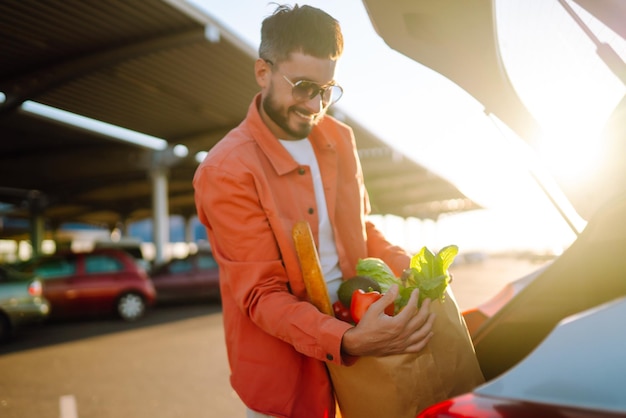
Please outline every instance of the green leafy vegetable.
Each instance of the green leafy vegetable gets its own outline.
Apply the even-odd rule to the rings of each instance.
[[[393,272],[385,262],[378,258],[369,257],[371,258],[359,259],[356,266],[357,275],[369,277],[377,281],[380,285],[383,293],[387,291],[393,284],[401,284],[399,280],[395,276]]]
[[[426,297],[433,300],[437,299],[444,301],[445,291],[450,281],[448,270],[458,253],[458,246],[450,245],[441,249],[437,254],[433,254],[427,247],[423,248],[411,258],[410,265],[402,274],[400,278],[396,277],[390,268],[381,260],[377,258],[360,259],[356,266],[357,274],[370,277],[377,281],[381,286],[382,291],[386,292],[394,283],[399,285],[399,296],[395,302],[398,309],[405,306],[413,290],[417,288],[420,290],[418,307]]]

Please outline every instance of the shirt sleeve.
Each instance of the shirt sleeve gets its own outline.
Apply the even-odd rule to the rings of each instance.
[[[310,303],[291,294],[288,276],[274,229],[271,224],[273,217],[267,214],[260,202],[258,186],[253,177],[247,173],[232,172],[213,166],[207,166],[199,169],[194,181],[198,214],[201,221],[207,228],[211,240],[212,250],[219,265],[222,291],[228,293],[241,313],[246,316],[263,331],[292,345],[297,351],[320,360],[341,363],[341,340],[344,333],[351,325],[320,312]]]

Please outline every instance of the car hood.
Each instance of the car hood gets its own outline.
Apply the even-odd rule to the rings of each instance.
[[[487,114],[492,114],[506,124],[509,128],[533,147],[539,147],[540,126],[518,95],[509,79],[499,50],[493,0],[462,1],[458,0],[400,0],[390,2],[386,0],[362,0],[375,30],[391,48],[446,77],[470,94],[483,105]],[[581,216],[587,220],[604,202],[626,191],[626,175],[617,156],[625,155],[622,137],[626,127],[626,100],[622,100],[612,117],[603,139],[608,145],[602,170],[586,181],[584,187],[561,184],[563,191]],[[626,37],[626,4],[619,0],[575,0],[578,4],[622,37]],[[626,80],[626,66],[618,57],[612,72],[621,72],[621,79]]]

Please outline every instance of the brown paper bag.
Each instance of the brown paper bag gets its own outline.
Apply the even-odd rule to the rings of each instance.
[[[432,301],[431,311],[437,314],[433,328],[434,334],[427,347],[418,354],[405,354],[383,357],[361,357],[351,366],[328,365],[329,370],[342,418],[414,418],[422,410],[428,406],[451,397],[470,391],[484,381],[467,328],[451,291],[447,291],[444,301]]]

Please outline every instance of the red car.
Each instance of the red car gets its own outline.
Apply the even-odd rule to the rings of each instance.
[[[169,302],[199,300],[219,300],[219,271],[217,263],[210,252],[202,251],[181,259],[173,259],[166,263],[157,267],[151,272],[150,276],[157,293],[157,302]]]
[[[626,318],[626,296],[563,319],[552,331],[525,359],[504,373],[469,393],[444,401],[427,408],[419,414],[417,418],[453,418],[457,417],[512,418],[539,417],[613,418],[626,417],[626,368],[623,359],[626,342],[626,327],[621,319]]]
[[[530,417],[553,418],[626,418],[626,215],[626,174],[624,136],[626,129],[626,64],[624,58],[626,34],[624,1],[600,0],[561,0],[552,2],[502,1],[409,1],[363,0],[374,28],[390,47],[455,83],[480,103],[502,133],[503,144],[517,142],[514,160],[529,162],[520,171],[529,172],[577,237],[555,260],[532,274],[510,284],[493,299],[465,313],[477,358],[487,383],[467,393],[437,403],[416,414],[418,418],[507,418]],[[521,190],[501,169],[510,158],[496,146],[487,151],[477,142],[474,148],[500,162],[489,175],[503,180],[486,195],[488,187],[479,194],[487,201],[508,190]],[[616,80],[605,92],[618,91],[614,99],[591,100],[581,94],[582,80],[591,83],[589,91],[602,92],[601,80]],[[541,103],[551,103],[543,134],[538,136],[540,106],[530,98],[534,89]],[[523,210],[518,217],[532,219],[535,207],[520,194],[514,204]],[[441,147],[467,162],[466,171],[478,165],[473,155],[463,155],[465,148]],[[585,131],[576,119],[587,122],[601,105],[607,107],[593,130]],[[565,103],[550,102],[560,96],[589,107],[575,116]],[[586,141],[581,155],[573,157],[575,131],[580,130]],[[485,135],[468,128],[463,137],[468,142]],[[542,153],[564,137],[552,159]],[[599,73],[574,76],[587,65],[596,67]],[[534,234],[535,244],[548,244],[548,234]],[[563,161],[580,170],[563,175]],[[593,169],[582,170],[587,162],[594,162]],[[519,64],[516,71],[506,65],[515,61]],[[591,150],[600,150],[595,161]],[[557,117],[562,109],[567,118]],[[550,55],[549,62],[539,57]],[[532,40],[532,33],[542,34]],[[546,68],[555,70],[549,76]],[[514,25],[513,31],[501,38]],[[583,229],[580,220],[587,221]]]
[[[44,281],[44,297],[51,303],[50,318],[53,319],[115,314],[125,321],[132,321],[140,318],[155,301],[156,292],[144,269],[138,265],[132,256],[122,250],[108,249],[100,249],[85,253],[64,253],[40,258],[26,264],[21,269],[35,273]]]

